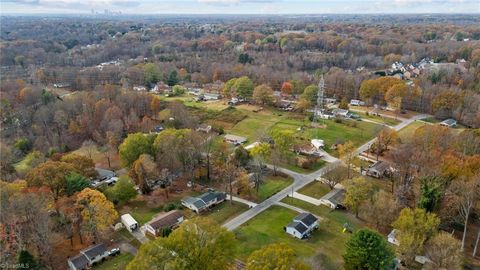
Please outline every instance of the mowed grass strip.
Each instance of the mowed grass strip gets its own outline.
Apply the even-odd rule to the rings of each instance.
[[[325,184],[319,181],[312,181],[312,182],[308,184],[299,190],[297,191],[300,193],[309,196],[313,198],[319,199],[325,195],[329,192],[330,192],[330,188]]]
[[[229,201],[225,201],[209,210],[209,211],[202,213],[202,216],[208,217],[214,219],[218,224],[222,224],[246,211],[249,207],[245,204],[233,201],[233,202]]]

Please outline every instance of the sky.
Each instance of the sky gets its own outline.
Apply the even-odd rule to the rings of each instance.
[[[470,13],[480,14],[480,0],[347,0],[237,0],[107,0],[0,0],[0,14],[43,14],[47,13],[56,14],[89,14],[93,11],[102,13],[106,10],[118,12],[125,14],[387,14],[410,13],[445,13],[449,14]]]

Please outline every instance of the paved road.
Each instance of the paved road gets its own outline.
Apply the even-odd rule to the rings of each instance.
[[[342,164],[341,160],[337,160],[310,174],[303,174],[291,171],[284,168],[277,168],[277,170],[289,175],[295,180],[292,184],[256,206],[251,208],[245,212],[227,222],[223,226],[229,230],[234,230],[246,222],[270,207],[271,206],[280,202],[286,196],[293,193],[317,178],[319,178],[328,172]],[[400,119],[401,123],[392,128],[398,131],[415,121],[430,116],[421,114],[408,119]],[[372,139],[355,150],[353,154],[357,155],[366,150],[376,141]]]

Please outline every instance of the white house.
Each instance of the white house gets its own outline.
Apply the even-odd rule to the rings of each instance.
[[[239,136],[230,134],[226,134],[224,137],[225,141],[232,144],[237,145],[239,145],[244,143],[248,140],[246,138]]]
[[[321,198],[319,199],[320,203],[329,207],[333,209],[335,209],[342,206],[345,190],[341,189],[333,189],[328,193]]]
[[[447,119],[443,121],[439,124],[442,126],[444,126],[452,128],[457,126],[457,121],[453,119]]]
[[[347,118],[349,117],[349,111],[344,109],[336,109],[332,111],[335,116],[339,116]]]
[[[162,231],[163,230],[169,228],[167,229],[172,229],[176,227],[185,220],[184,219],[183,213],[177,210],[173,210],[165,213],[162,213],[156,216],[150,221],[145,225],[146,232],[147,232],[153,235],[153,236],[157,236],[161,235]]]
[[[184,199],[181,201],[182,205],[198,213],[207,209],[212,206],[216,205],[224,201],[226,197],[226,193],[222,192],[209,191],[209,192],[203,194],[198,197],[188,197]]]
[[[121,216],[121,220],[124,226],[131,232],[137,230],[139,226],[138,222],[129,214],[125,214]]]
[[[350,105],[355,106],[364,106],[365,104],[366,103],[360,100],[353,99],[351,100],[350,101]]]
[[[104,244],[100,243],[102,244],[97,244],[80,251],[80,254],[67,260],[68,265],[71,270],[79,270],[90,269],[92,265],[93,265],[100,261],[109,256],[109,253]]]
[[[318,150],[319,150],[324,147],[324,140],[318,139],[312,139],[311,141],[311,145],[317,149]]]
[[[292,222],[287,225],[284,229],[287,233],[292,235],[297,238],[302,239],[306,238],[310,236],[311,232],[319,227],[319,223],[317,218],[310,213],[301,213],[301,214],[295,217]]]

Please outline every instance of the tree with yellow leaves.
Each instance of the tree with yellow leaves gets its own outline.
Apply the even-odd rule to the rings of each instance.
[[[347,177],[349,180],[351,176],[350,172],[351,168],[351,163],[355,155],[354,154],[355,147],[352,141],[348,141],[338,146],[338,151],[341,158],[346,162],[347,166]]]
[[[301,261],[297,259],[297,256],[294,251],[291,247],[284,243],[274,244],[268,245],[260,249],[255,251],[249,256],[246,267],[246,270],[252,270],[275,269],[286,269],[307,270],[311,268]]]
[[[102,192],[88,188],[86,188],[77,194],[76,205],[80,210],[82,218],[82,227],[84,231],[92,234],[96,241],[99,237],[100,233],[104,233],[108,231],[110,227],[118,217],[118,214],[114,207],[113,203],[108,200]]]

